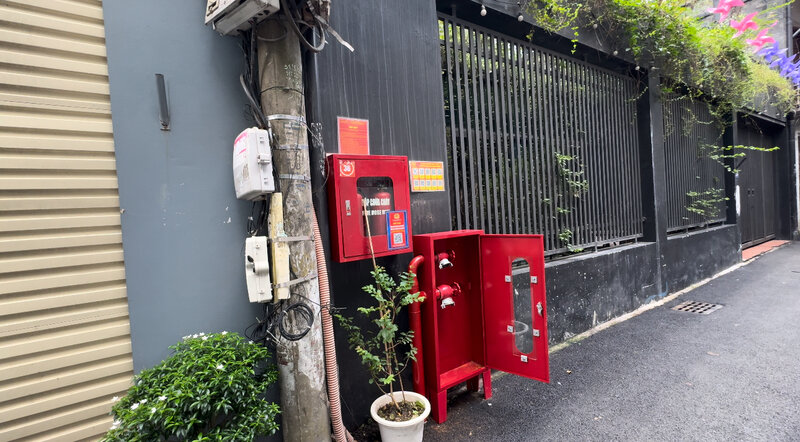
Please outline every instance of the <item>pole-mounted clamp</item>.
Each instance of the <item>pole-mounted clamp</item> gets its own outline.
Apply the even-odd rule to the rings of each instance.
[[[306,121],[304,117],[285,114],[274,114],[267,117],[269,121],[278,120],[282,120],[295,121],[300,123],[306,126]]]
[[[304,277],[298,278],[288,281],[281,283],[271,285],[276,289],[288,287],[305,282],[312,280],[318,277],[318,273],[314,272]]]
[[[295,174],[280,174],[278,179],[284,179],[298,181],[309,182],[311,181],[311,177],[309,175]]]
[[[269,238],[269,241],[273,243],[280,242],[290,242],[311,241],[315,239],[311,236],[277,236],[279,237]]]

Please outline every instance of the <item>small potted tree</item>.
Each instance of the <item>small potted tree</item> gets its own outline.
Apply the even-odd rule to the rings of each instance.
[[[386,442],[399,441],[422,441],[424,422],[430,412],[430,404],[425,397],[417,393],[404,390],[402,374],[412,360],[415,360],[417,349],[412,345],[413,331],[401,332],[396,323],[397,317],[402,309],[412,303],[423,301],[419,293],[409,293],[413,285],[414,275],[406,272],[401,275],[399,284],[387,274],[384,268],[376,266],[371,273],[375,282],[362,288],[374,302],[371,306],[358,307],[358,312],[369,318],[372,327],[367,329],[354,325],[353,320],[338,314],[336,316],[341,325],[348,333],[350,347],[355,350],[371,375],[370,383],[376,385],[383,394],[373,402],[370,409],[372,418],[378,423],[382,440]]]

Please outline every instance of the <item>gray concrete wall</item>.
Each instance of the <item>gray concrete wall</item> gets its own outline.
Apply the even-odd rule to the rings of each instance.
[[[134,366],[136,371],[152,366],[169,354],[168,346],[190,333],[228,330],[240,332],[255,319],[258,309],[247,301],[242,255],[249,204],[235,199],[231,168],[232,142],[241,130],[253,124],[245,118],[245,101],[238,79],[243,63],[238,39],[219,35],[203,25],[204,1],[104,1],[113,122],[122,214],[122,227],[131,321]],[[160,131],[155,73],[165,75],[172,121],[170,131]]]

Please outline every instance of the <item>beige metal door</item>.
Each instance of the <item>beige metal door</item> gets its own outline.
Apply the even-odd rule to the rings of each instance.
[[[122,394],[130,384],[132,369],[129,326],[103,22],[101,1],[88,0],[5,0],[0,3],[0,440],[33,439],[95,439],[109,428],[111,397]]]

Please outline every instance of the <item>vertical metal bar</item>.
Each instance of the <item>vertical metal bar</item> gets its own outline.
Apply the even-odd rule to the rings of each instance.
[[[503,194],[498,193],[501,185],[499,172],[500,168],[501,132],[500,123],[500,112],[498,85],[500,80],[498,76],[499,64],[497,60],[497,39],[494,35],[490,35],[489,44],[489,48],[491,56],[491,91],[493,114],[491,121],[493,130],[489,132],[493,140],[491,153],[492,157],[493,183],[492,187],[494,216],[494,233],[503,233],[501,221],[502,212],[498,196]]]
[[[489,199],[488,191],[490,187],[488,184],[490,176],[490,169],[487,154],[488,147],[486,129],[487,120],[486,109],[486,96],[484,84],[484,70],[489,66],[485,56],[485,35],[482,31],[476,30],[476,56],[478,63],[477,67],[480,104],[479,108],[480,112],[481,150],[483,165],[482,170],[480,174],[481,178],[478,184],[480,190],[481,224],[481,228],[487,231],[491,231],[490,224],[491,216],[488,209]]]
[[[552,55],[549,56],[551,77],[553,83],[551,107],[551,113],[553,120],[553,129],[552,139],[553,153],[564,154],[563,137],[563,129],[562,90],[562,81],[560,69],[560,65],[558,57]],[[563,214],[559,214],[557,208],[565,206],[565,199],[563,193],[561,177],[558,172],[559,168],[559,162],[554,157],[553,162],[555,171],[553,175],[554,180],[555,212],[559,232],[571,227],[569,220],[564,217]],[[559,241],[557,250],[563,249],[564,245],[564,241]]]
[[[576,62],[572,62],[572,98],[575,117],[573,119],[573,148],[579,158],[580,170],[582,174],[579,179],[583,182],[588,183],[586,164],[587,160],[585,147],[581,135],[582,129],[587,116],[582,107],[581,76],[586,67]],[[590,242],[590,238],[588,234],[587,203],[588,194],[581,189],[578,201],[579,211],[578,216],[580,228],[580,241],[578,244],[582,247]]]
[[[459,225],[462,229],[470,227],[469,210],[471,205],[467,179],[468,175],[466,162],[467,148],[466,144],[471,138],[468,127],[464,124],[469,124],[469,111],[465,109],[468,103],[466,78],[462,79],[461,75],[462,69],[466,75],[466,55],[463,49],[464,29],[461,24],[456,23],[454,35],[459,36],[454,43],[454,53],[461,55],[460,64],[456,70],[457,85],[458,85],[457,93],[459,106],[459,142],[460,160],[461,166],[459,170],[461,179],[462,198],[463,198],[462,204],[463,214],[460,214],[462,223]],[[462,96],[462,86],[464,91]]]
[[[595,69],[589,68],[587,72],[586,85],[587,95],[588,115],[593,116],[589,119],[588,130],[588,138],[591,152],[589,164],[589,168],[592,178],[590,184],[590,195],[592,224],[591,231],[592,239],[596,247],[600,238],[601,213],[603,209],[603,175],[600,161],[603,151],[600,139],[600,133],[599,126],[601,122],[602,109],[599,105],[596,81],[598,73]]]
[[[674,227],[673,224],[674,187],[672,182],[673,166],[674,164],[672,152],[674,148],[674,131],[670,130],[670,125],[674,125],[673,121],[674,115],[671,108],[670,96],[666,95],[662,101],[662,110],[664,115],[663,122],[665,137],[665,172],[667,192],[667,222],[668,228]]]
[[[494,98],[493,93],[494,63],[493,54],[491,50],[492,35],[485,33],[483,42],[484,54],[484,58],[486,66],[486,87],[485,85],[487,117],[486,121],[487,125],[487,142],[486,147],[488,159],[487,164],[488,177],[486,183],[488,222],[488,227],[487,232],[492,233],[497,233],[497,221],[498,217],[496,203],[496,197],[495,186],[496,188],[494,145],[495,141],[494,130]]]
[[[582,174],[581,178],[585,183],[589,183],[588,166],[588,149],[585,143],[585,125],[588,119],[584,106],[584,102],[585,92],[582,80],[586,67],[578,63],[574,63],[574,72],[573,77],[574,87],[574,97],[576,113],[579,117],[575,119],[575,125],[574,129],[575,137],[574,141],[576,150],[580,156],[582,166]],[[580,218],[582,238],[581,246],[587,245],[591,242],[590,227],[588,207],[588,188],[587,191],[582,191],[580,198]]]
[[[615,239],[625,236],[621,229],[622,221],[624,217],[624,198],[621,184],[622,184],[620,175],[625,172],[621,170],[620,161],[614,161],[613,164],[614,169],[612,175],[614,180],[616,204],[614,228]],[[616,78],[609,74],[609,84],[612,91],[611,97],[611,102],[614,125],[614,130],[611,134],[614,136],[613,147],[613,155],[615,159],[620,157],[621,144],[620,133],[621,126],[620,121],[619,108],[616,102],[616,98],[618,95],[618,89],[616,85]]]
[[[468,110],[467,115],[468,152],[467,156],[464,160],[469,170],[469,177],[470,181],[469,186],[470,191],[469,196],[469,204],[471,211],[471,217],[470,228],[478,228],[477,213],[476,208],[479,198],[476,191],[477,182],[475,178],[475,170],[480,157],[475,154],[477,141],[473,142],[473,138],[477,137],[475,121],[477,115],[476,108],[474,67],[475,59],[472,49],[473,37],[471,29],[466,26],[462,26],[464,30],[464,37],[467,41],[467,48],[464,50],[464,39],[462,39],[462,52],[464,55],[464,68],[465,90],[466,105]],[[470,86],[472,89],[472,102],[470,105]]]
[[[669,229],[672,223],[672,190],[671,177],[672,163],[671,154],[673,139],[670,129],[671,115],[669,108],[669,96],[665,94],[662,99],[661,104],[664,117],[662,126],[665,139],[665,180],[667,199],[666,205],[667,227]]]
[[[522,82],[522,99],[524,132],[523,157],[523,167],[520,172],[524,176],[523,185],[522,196],[525,203],[526,223],[524,232],[529,234],[536,233],[534,219],[534,213],[532,208],[535,201],[535,196],[532,184],[533,180],[531,166],[531,160],[533,137],[531,122],[531,105],[532,95],[529,68],[531,48],[525,47],[522,51],[520,74]]]
[[[554,119],[556,115],[554,103],[555,87],[556,78],[553,68],[552,57],[546,53],[542,53],[544,64],[543,69],[547,80],[546,89],[546,99],[547,103],[545,117],[547,121],[547,131],[545,156],[546,162],[546,175],[548,178],[548,195],[551,202],[548,206],[548,215],[552,222],[552,250],[558,250],[561,245],[558,237],[561,224],[559,219],[556,218],[555,208],[557,204],[556,189],[557,172],[556,171],[554,154],[557,148],[555,144],[555,135],[556,125]]]
[[[635,189],[639,187],[640,178],[638,162],[633,161],[637,148],[636,142],[637,138],[633,132],[636,122],[634,114],[631,108],[630,81],[627,77],[621,80],[621,100],[625,117],[625,122],[627,138],[626,143],[626,152],[625,156],[629,169],[629,173],[625,175],[627,179],[627,193],[630,201],[629,212],[626,214],[629,234],[633,236],[637,234],[636,224],[636,220],[638,212],[637,208],[639,203],[637,198]]]
[[[556,221],[553,216],[554,204],[552,190],[552,180],[553,170],[551,166],[552,144],[552,117],[550,96],[552,91],[552,81],[549,71],[549,61],[546,53],[539,51],[537,55],[537,72],[539,79],[540,113],[540,132],[541,136],[540,151],[540,164],[543,187],[542,198],[542,209],[543,219],[546,226],[546,239],[548,244],[547,251],[554,251],[557,247],[556,239],[557,231]],[[544,203],[545,199],[549,202]]]
[[[619,157],[618,166],[620,170],[617,174],[620,186],[621,210],[621,215],[618,228],[618,236],[622,237],[630,235],[628,228],[628,218],[631,206],[631,202],[627,190],[627,184],[626,177],[631,176],[625,160],[627,152],[625,148],[627,143],[625,131],[628,123],[622,102],[623,96],[622,82],[619,77],[613,76],[615,90],[614,99],[614,106],[617,110],[618,118],[618,149]]]
[[[505,109],[507,117],[505,128],[506,130],[506,137],[505,162],[504,166],[507,190],[506,198],[507,206],[507,233],[515,233],[515,225],[517,211],[516,194],[516,188],[514,178],[514,147],[515,143],[514,134],[514,129],[515,113],[513,107],[513,82],[512,78],[513,74],[513,58],[512,43],[506,39],[503,46],[504,48],[504,70],[505,80],[504,84],[505,88]],[[507,196],[510,192],[511,197]]]
[[[594,81],[595,74],[593,69],[587,68],[585,74],[584,85],[586,92],[586,113],[587,117],[586,132],[586,140],[589,151],[589,166],[586,172],[592,176],[589,178],[589,207],[592,243],[597,247],[597,235],[599,211],[600,209],[599,199],[602,194],[600,191],[601,176],[598,172],[598,155],[602,152],[597,143],[597,125],[599,122],[601,114],[597,108],[597,99],[595,98]]]
[[[540,165],[541,161],[539,154],[541,139],[539,120],[539,98],[538,87],[540,80],[536,73],[537,52],[534,48],[529,51],[529,63],[527,68],[530,81],[530,99],[531,137],[530,170],[532,185],[531,197],[532,199],[532,205],[533,224],[532,228],[534,233],[546,234],[542,214],[542,200],[543,196],[541,183],[543,171]]]
[[[581,65],[576,65],[577,69],[576,78],[576,99],[579,113],[581,117],[578,121],[580,125],[576,128],[577,134],[577,145],[580,147],[584,165],[583,170],[583,178],[587,184],[587,188],[582,195],[582,219],[584,238],[584,244],[588,245],[594,242],[594,238],[592,226],[592,206],[591,202],[592,180],[592,176],[590,167],[592,162],[591,156],[592,150],[588,143],[588,125],[592,118],[596,118],[599,116],[594,116],[588,111],[587,102],[588,89],[586,83],[586,76],[588,72],[588,67]]]
[[[540,131],[542,136],[540,156],[543,183],[542,206],[546,229],[546,239],[548,246],[546,250],[551,251],[555,250],[557,246],[555,239],[557,227],[552,213],[555,202],[552,197],[552,172],[550,160],[552,140],[551,135],[552,116],[550,99],[552,84],[549,72],[549,61],[546,53],[540,51],[536,54],[538,59],[537,68],[539,78],[540,112]]]
[[[457,143],[456,138],[457,134],[456,123],[455,121],[456,117],[455,111],[456,105],[454,98],[453,83],[453,69],[454,61],[452,57],[450,44],[453,37],[453,29],[454,25],[449,21],[444,21],[445,37],[444,35],[445,54],[447,69],[448,91],[449,117],[449,126],[451,138],[450,152],[450,166],[451,174],[450,178],[453,195],[453,201],[455,206],[456,224],[457,229],[462,229],[460,193],[458,182],[459,171],[456,156]]]
[[[572,63],[564,58],[560,58],[559,63],[561,74],[561,88],[562,94],[561,111],[561,119],[564,144],[563,145],[564,153],[573,159],[568,166],[570,171],[574,171],[577,166],[578,160],[574,145],[573,128],[576,115],[573,108],[574,101],[572,95]],[[567,203],[567,208],[569,211],[570,227],[573,233],[570,243],[574,245],[580,244],[581,238],[579,216],[578,212],[579,200],[575,196],[571,184],[568,182],[574,178],[569,175],[563,181],[563,189]]]
[[[591,244],[596,247],[596,215],[597,205],[595,199],[597,192],[597,176],[595,172],[595,168],[596,162],[595,158],[597,150],[593,141],[595,138],[593,131],[593,123],[601,117],[593,109],[590,83],[592,72],[591,68],[587,66],[582,70],[580,83],[583,92],[581,103],[582,112],[584,116],[583,135],[583,143],[585,150],[586,162],[585,172],[588,185],[588,190],[586,194],[587,208],[587,236]]]
[[[525,114],[523,92],[524,79],[522,77],[521,63],[524,58],[524,54],[525,50],[520,43],[515,46],[515,61],[514,65],[515,79],[515,98],[514,102],[517,116],[516,135],[516,146],[515,169],[517,188],[517,196],[519,212],[517,218],[516,233],[530,233],[527,227],[527,216],[526,203],[528,198],[524,190],[525,176],[524,170],[525,166],[524,157],[525,157],[524,150],[526,136],[525,131]]]
[[[607,80],[608,74],[600,72],[598,76],[598,89],[600,94],[601,104],[601,108],[606,110],[607,114],[605,124],[601,125],[602,129],[603,151],[603,180],[605,189],[604,196],[603,227],[603,235],[605,241],[610,241],[613,237],[613,219],[614,207],[616,203],[613,192],[612,174],[612,170],[611,166],[613,157],[611,131],[613,131],[613,122],[610,117],[608,97],[611,93],[608,87]]]
[[[522,160],[523,153],[524,133],[524,127],[523,118],[525,114],[521,104],[522,84],[522,80],[519,65],[523,50],[521,45],[514,44],[512,53],[513,57],[511,66],[513,74],[512,79],[513,98],[512,105],[514,109],[515,121],[514,130],[514,146],[512,166],[511,169],[514,175],[514,205],[516,212],[514,227],[514,233],[525,233],[525,197],[522,189],[523,175],[522,170],[524,163]]]
[[[632,184],[633,185],[636,204],[637,209],[634,221],[637,235],[643,235],[643,222],[642,220],[643,206],[640,183],[642,175],[640,157],[640,148],[637,133],[636,121],[643,116],[637,115],[637,107],[635,101],[637,94],[637,90],[636,83],[630,79],[628,79],[629,86],[628,91],[630,111],[633,118],[634,122],[631,126],[631,131],[633,155],[633,164],[637,172],[635,179]]]
[[[501,196],[500,202],[501,208],[502,233],[510,233],[508,218],[508,214],[509,210],[506,209],[508,194],[508,172],[507,168],[508,138],[508,126],[506,106],[507,101],[505,84],[507,75],[506,76],[505,67],[507,62],[506,51],[506,43],[503,39],[498,37],[497,39],[498,49],[498,73],[501,77],[499,83],[500,104],[499,108],[501,117],[499,150],[498,153],[500,176],[500,181],[502,188],[499,192]]]

